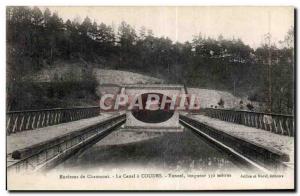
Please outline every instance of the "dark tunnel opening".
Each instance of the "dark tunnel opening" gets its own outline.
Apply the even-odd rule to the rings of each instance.
[[[138,105],[134,107],[131,112],[132,114],[136,119],[145,123],[161,123],[166,121],[170,119],[174,114],[174,110],[170,110],[170,107],[171,103],[166,103],[164,108],[161,109],[161,104],[163,99],[163,96],[167,96],[160,93],[145,93],[141,95],[143,109],[139,109]],[[146,109],[146,106],[148,97],[150,94],[153,95],[158,95],[159,99],[158,105],[157,105],[160,109],[156,110],[152,110]],[[168,101],[172,101],[170,97],[166,97],[167,102]],[[136,105],[137,103],[139,101],[136,101]]]

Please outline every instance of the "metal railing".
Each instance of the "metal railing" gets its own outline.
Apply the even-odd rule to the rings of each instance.
[[[100,114],[100,109],[99,105],[94,107],[86,107],[66,108],[44,109],[40,110],[36,110],[14,111],[10,111],[6,113],[6,131],[8,135],[10,134],[27,130],[35,129],[52,125],[73,121],[81,119],[88,118],[96,116]]]
[[[247,111],[232,110],[224,109],[220,109],[206,108],[201,110],[204,112],[204,115],[214,118],[217,118],[224,121],[231,122],[257,128],[262,129],[269,131],[273,133],[284,135],[293,136],[295,135],[294,122],[294,115],[286,115],[270,113],[253,112]]]
[[[34,150],[29,148],[26,149],[34,153],[24,158],[7,167],[9,172],[16,172],[29,171],[46,168],[51,168],[53,165],[58,164],[63,157],[66,157],[87,145],[93,144],[99,141],[100,139],[108,134],[119,126],[125,122],[125,114],[115,116],[111,117],[88,127],[83,128],[79,130],[64,136],[55,141],[49,141],[45,147],[37,146],[38,150]]]

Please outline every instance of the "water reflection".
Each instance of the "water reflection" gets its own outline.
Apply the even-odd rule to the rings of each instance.
[[[101,141],[96,144],[82,153],[69,159],[55,169],[72,170],[109,169],[116,168],[120,169],[125,168],[143,168],[176,170],[219,171],[225,171],[239,169],[230,161],[230,157],[203,139],[193,133],[189,130],[185,129],[182,133],[167,133],[147,140],[124,144],[108,145],[103,145]],[[127,134],[125,132],[121,134]]]

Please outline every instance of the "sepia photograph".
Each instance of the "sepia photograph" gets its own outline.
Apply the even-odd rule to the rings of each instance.
[[[290,6],[33,6],[6,6],[6,104],[5,124],[6,132],[6,190],[11,191],[192,191],[295,190],[296,168],[295,142],[296,128],[295,17],[295,8]]]

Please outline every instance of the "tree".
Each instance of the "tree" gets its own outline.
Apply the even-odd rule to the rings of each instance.
[[[137,36],[135,30],[130,25],[123,21],[120,25],[118,29],[118,45],[120,49],[119,54],[119,67],[128,67],[129,63],[130,65],[133,58],[132,57],[136,55],[134,48],[135,45],[137,40]],[[125,57],[126,55],[126,59]]]
[[[86,34],[91,31],[93,27],[91,21],[92,20],[88,17],[86,17],[80,26],[80,29],[79,29],[82,34]]]
[[[51,15],[51,10],[50,12],[49,8],[46,8],[43,15],[44,15],[44,22],[45,26],[47,26],[49,21],[50,21]]]
[[[32,11],[32,24],[35,26],[41,26],[44,19],[43,15],[40,9],[39,8],[35,6]]]
[[[146,36],[146,29],[143,25],[140,29],[139,34],[139,39],[141,40],[145,40]]]

